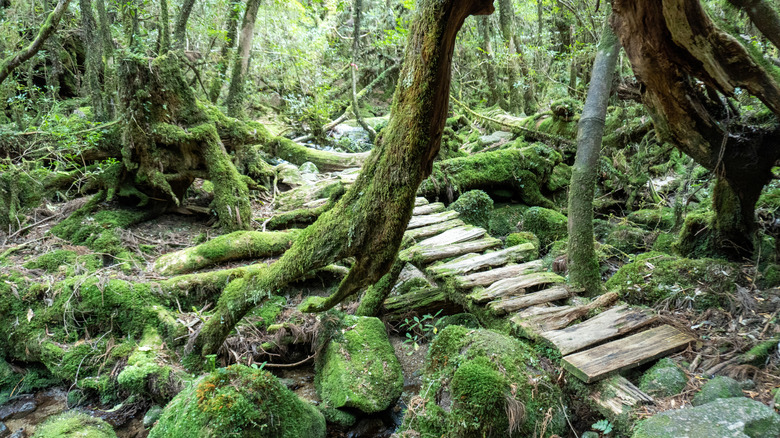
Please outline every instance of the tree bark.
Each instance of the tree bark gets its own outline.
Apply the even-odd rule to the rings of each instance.
[[[508,111],[515,113],[521,112],[523,107],[522,96],[518,83],[520,74],[516,58],[517,51],[515,46],[513,37],[514,29],[513,22],[514,16],[512,0],[499,0],[499,19],[500,27],[505,43],[507,46],[509,57],[507,72],[509,84],[509,98]]]
[[[333,296],[323,299],[309,299],[301,309],[305,311],[321,311],[332,307],[358,290],[379,280],[393,265],[415,202],[417,186],[432,170],[433,161],[437,157],[448,110],[451,64],[456,36],[466,18],[471,15],[493,13],[492,1],[440,0],[421,0],[410,30],[401,78],[395,92],[387,134],[374,149],[357,180],[340,201],[303,232],[290,249],[275,263],[254,274],[231,282],[221,296],[213,314],[190,345],[191,353],[189,365],[198,366],[202,356],[216,352],[239,320],[263,299],[309,271],[347,257],[356,257],[356,262]]]
[[[571,178],[568,206],[568,267],[570,283],[576,287],[585,288],[588,294],[595,295],[601,292],[601,279],[598,261],[594,246],[593,215],[593,202],[608,101],[620,45],[608,22],[604,28],[595,58],[590,84],[582,114],[578,125],[577,150]]]
[[[231,117],[239,117],[243,115],[244,87],[245,77],[248,71],[249,61],[252,44],[255,23],[260,3],[260,0],[248,0],[247,7],[243,19],[239,37],[238,50],[235,58],[228,95],[226,100],[227,114]]]
[[[185,48],[186,30],[186,26],[196,0],[184,0],[181,10],[177,18],[173,34],[173,39],[177,48]]]
[[[159,31],[158,37],[159,39],[159,48],[158,55],[164,54],[171,49],[171,36],[168,4],[167,0],[160,0],[160,18],[158,23]]]
[[[96,121],[107,121],[107,116],[100,81],[100,77],[102,69],[102,58],[101,41],[97,31],[97,26],[92,11],[92,7],[91,0],[79,0],[81,12],[81,19],[86,49],[85,74],[85,80]]]
[[[220,49],[219,62],[217,63],[215,76],[212,80],[209,90],[209,100],[213,103],[217,103],[230,60],[230,55],[236,43],[237,31],[239,12],[238,4],[231,1],[228,5],[226,28],[226,36]]]
[[[780,17],[777,12],[767,0],[728,0],[731,4],[744,10],[748,15],[751,21],[761,32],[765,36],[769,39],[776,48],[780,49]]]
[[[70,0],[59,0],[56,7],[47,17],[40,29],[36,37],[28,46],[0,61],[0,84],[20,65],[34,56],[42,47],[45,41],[52,35],[65,11]]]
[[[480,50],[480,54],[485,72],[485,76],[490,94],[488,105],[491,106],[497,104],[503,108],[506,108],[506,102],[504,102],[498,86],[496,73],[494,65],[493,53],[490,41],[490,19],[486,16],[478,18],[478,28],[481,35],[482,42]]]
[[[360,30],[362,10],[362,0],[354,0],[353,9],[353,34],[351,75],[352,85],[352,105],[353,113],[359,125],[367,132],[371,142],[375,142],[376,136],[376,131],[365,122],[360,113],[357,85],[357,77],[360,48]]]

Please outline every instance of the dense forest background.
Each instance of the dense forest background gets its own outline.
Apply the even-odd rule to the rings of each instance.
[[[727,392],[759,401],[764,429],[744,436],[780,433],[779,403],[780,217],[780,5],[776,0],[666,0],[647,5],[581,0],[413,1],[143,0],[0,0],[0,437],[22,427],[29,436],[64,436],[87,427],[112,436],[263,436],[582,436],[655,436],[639,420],[696,402],[707,379],[721,374]],[[655,398],[655,404],[616,410],[598,399],[613,390],[593,389],[562,370],[559,350],[516,326],[512,312],[476,304],[492,283],[466,286],[443,268],[484,250],[508,251],[541,272],[537,282],[515,294],[542,291],[541,284],[559,283],[567,292],[552,302],[579,309],[566,323],[592,318],[616,303],[640,307],[696,339],[687,349],[651,367],[644,363],[622,375]],[[464,232],[430,250],[410,223],[428,213]],[[39,426],[51,414],[66,410],[64,416]],[[386,375],[379,383],[364,375]]]

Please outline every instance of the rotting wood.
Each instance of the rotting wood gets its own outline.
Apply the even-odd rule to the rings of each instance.
[[[454,257],[473,252],[481,252],[501,245],[501,240],[490,237],[486,237],[481,239],[455,244],[430,247],[431,246],[416,246],[407,250],[402,251],[399,255],[400,260],[411,261],[422,264],[427,264],[439,260]]]
[[[418,240],[436,235],[453,228],[465,225],[463,221],[459,219],[453,219],[451,220],[413,229],[406,231],[404,237],[409,239]]]
[[[614,372],[630,369],[648,362],[668,355],[685,348],[694,338],[669,325],[663,325],[574,354],[563,357],[562,362],[563,368],[587,384],[604,378]]]
[[[486,235],[487,231],[482,228],[469,225],[466,225],[448,230],[438,235],[425,239],[417,244],[418,247],[432,247],[456,244],[473,240],[480,238]]]
[[[428,204],[425,205],[416,206],[413,211],[413,216],[425,215],[443,212],[446,209],[443,203],[439,202]]]
[[[637,405],[654,403],[654,399],[650,396],[642,391],[629,381],[622,376],[615,376],[598,384],[596,389],[591,393],[590,398],[598,405],[616,417],[621,415]]]
[[[429,225],[456,219],[460,215],[454,211],[445,211],[443,212],[434,214],[418,216],[413,216],[409,222],[407,226],[407,230],[409,230]]]
[[[544,315],[548,315],[553,313],[558,314],[572,309],[572,306],[555,306],[548,303],[544,303],[536,306],[532,306],[522,310],[516,314],[517,317],[522,318],[527,318],[535,316]]]
[[[474,303],[482,303],[494,300],[501,297],[523,294],[528,288],[544,284],[557,283],[561,283],[566,280],[557,274],[549,272],[538,272],[505,279],[497,281],[487,288],[482,290],[476,291],[470,294],[469,297]]]
[[[515,277],[525,274],[542,271],[543,267],[543,261],[539,259],[525,263],[509,265],[490,270],[457,277],[455,279],[459,287],[466,289],[478,286],[486,286],[491,285],[498,281],[506,278]]]
[[[586,315],[593,310],[610,306],[618,300],[618,294],[611,292],[600,296],[589,303],[584,305],[566,309],[562,308],[554,312],[545,313],[532,316],[525,316],[521,313],[512,317],[511,322],[519,328],[521,332],[525,332],[538,334],[547,331],[561,329],[567,326],[572,322]]]
[[[541,333],[541,336],[554,344],[564,356],[605,341],[624,335],[653,322],[657,319],[655,313],[649,309],[633,309],[626,305],[622,305],[610,309],[584,322],[559,330],[554,330]]]
[[[535,305],[565,299],[571,296],[572,293],[568,287],[564,286],[557,286],[519,297],[490,302],[487,307],[496,315],[502,315]]]
[[[460,260],[455,260],[441,265],[430,267],[429,271],[435,275],[439,276],[450,275],[462,275],[471,272],[479,271],[487,268],[501,266],[511,262],[518,262],[523,260],[535,250],[533,243],[525,243],[501,250]]]

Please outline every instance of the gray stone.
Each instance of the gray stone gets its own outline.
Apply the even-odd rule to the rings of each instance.
[[[27,435],[24,428],[19,428],[19,429],[9,436],[8,438],[26,438]]]
[[[0,407],[0,421],[18,418],[23,416],[35,410],[37,407],[32,394],[26,394],[19,396],[13,398]]]
[[[513,135],[509,132],[501,131],[497,131],[489,135],[481,136],[478,141],[484,146],[489,146],[498,143],[505,143],[511,140]]]
[[[146,413],[143,418],[143,426],[146,428],[151,428],[154,424],[160,417],[163,411],[162,407],[155,405],[148,409]]]
[[[290,163],[283,163],[276,166],[277,173],[279,178],[279,181],[293,188],[306,184],[306,181],[302,177],[302,175],[298,167]]]
[[[301,165],[299,169],[302,174],[318,174],[319,172],[318,168],[317,167],[314,163],[310,162],[306,162]]]
[[[726,398],[739,397],[743,396],[741,384],[735,380],[724,376],[716,376],[705,384],[699,393],[694,396],[692,403],[695,406],[699,406],[713,401],[717,399]]]
[[[10,431],[6,425],[2,422],[0,422],[0,438],[4,438],[7,437],[10,433]]]
[[[780,438],[780,416],[767,406],[757,401],[743,397],[724,398],[696,407],[690,407],[661,413],[641,422],[638,426],[632,438]]]
[[[600,434],[596,432],[590,431],[586,431],[579,437],[582,438],[599,438],[600,436]]]

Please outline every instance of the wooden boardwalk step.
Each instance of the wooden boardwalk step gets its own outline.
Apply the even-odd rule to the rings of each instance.
[[[474,252],[480,252],[502,245],[501,240],[490,237],[483,237],[485,238],[460,243],[436,246],[421,246],[417,245],[399,253],[399,260],[410,262],[412,261],[423,264],[427,264],[439,260],[462,255]]]
[[[500,316],[524,308],[544,303],[561,300],[569,297],[573,294],[567,286],[556,286],[541,291],[513,298],[505,299],[496,301],[492,301],[488,304],[488,308],[495,314]]]
[[[525,274],[542,271],[543,267],[542,259],[520,264],[513,264],[490,270],[457,277],[455,279],[459,287],[466,289],[478,286],[487,286],[505,278],[516,277]]]
[[[415,200],[415,206],[419,206],[426,205],[430,202],[425,198],[423,197],[416,197]]]
[[[603,381],[597,385],[596,389],[591,393],[590,398],[597,404],[616,417],[621,415],[637,405],[654,403],[654,399],[650,396],[642,391],[625,378],[619,375]]]
[[[417,216],[413,216],[410,221],[407,227],[407,230],[421,227],[451,220],[456,218],[460,215],[454,211],[444,211],[444,212],[426,215]]]
[[[501,250],[460,260],[454,260],[450,262],[429,268],[429,272],[437,276],[452,275],[462,275],[470,272],[474,272],[493,267],[503,266],[508,263],[518,262],[523,260],[531,254],[535,249],[533,243],[525,243]]]
[[[477,239],[485,236],[487,232],[485,229],[471,225],[466,225],[448,230],[438,235],[426,239],[418,243],[417,246],[422,247],[431,247],[455,244]]]
[[[487,288],[472,293],[468,296],[474,303],[482,303],[494,300],[503,297],[524,294],[526,289],[543,284],[558,283],[566,282],[564,278],[552,272],[538,272],[505,279],[497,281]]]
[[[586,321],[560,330],[554,330],[541,333],[541,336],[555,345],[563,356],[570,354],[583,349],[615,338],[624,335],[653,322],[657,319],[655,313],[648,309],[632,309],[625,305],[609,309]]]
[[[510,322],[519,328],[520,333],[526,332],[533,335],[538,335],[543,332],[562,329],[566,327],[574,321],[585,316],[590,312],[598,308],[606,308],[617,302],[618,296],[614,291],[600,296],[589,303],[584,305],[573,307],[559,307],[547,312],[540,312],[532,314],[527,314],[529,309],[519,313],[511,318]]]
[[[565,369],[586,383],[590,383],[602,379],[611,373],[632,368],[683,349],[694,339],[690,336],[669,325],[663,325],[577,353],[563,357],[562,364]]]
[[[409,230],[405,232],[404,237],[418,240],[437,235],[447,230],[465,225],[463,221],[459,219],[453,219],[447,221],[433,224]]]
[[[438,213],[444,211],[446,208],[443,203],[437,202],[435,203],[427,204],[415,207],[413,211],[413,216],[427,215],[429,214]]]

